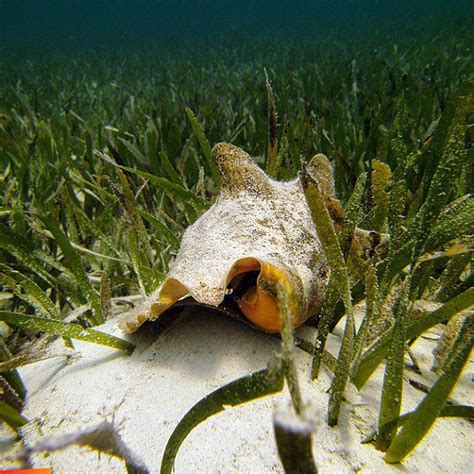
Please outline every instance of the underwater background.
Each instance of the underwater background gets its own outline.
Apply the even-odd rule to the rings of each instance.
[[[269,176],[280,181],[298,177],[314,154],[326,154],[335,176],[335,194],[324,196],[307,175],[300,183],[332,272],[321,313],[309,315],[308,323],[317,329],[314,339],[299,346],[312,356],[311,379],[317,378],[322,364],[332,373],[327,422],[336,425],[349,379],[360,389],[385,362],[377,431],[369,440],[387,452],[386,462],[400,462],[414,450],[439,416],[474,418],[472,406],[451,406],[448,397],[470,355],[474,337],[473,319],[462,314],[474,304],[472,257],[474,226],[474,60],[474,0],[232,1],[0,0],[0,385],[8,396],[0,400],[0,419],[18,433],[31,422],[23,415],[29,383],[17,369],[44,358],[50,342],[60,340],[72,354],[75,338],[132,353],[135,345],[120,335],[105,334],[100,327],[105,321],[155,296],[180,250],[182,234],[216,202],[222,180],[211,149],[217,142],[229,142],[246,150]],[[236,382],[227,394],[235,405],[281,390],[286,378],[297,415],[302,403],[291,364],[293,347],[289,304],[279,295],[284,323],[282,364],[273,372],[262,371]],[[422,402],[409,414],[400,401],[407,368],[404,363],[408,345],[435,326],[448,321],[432,365],[423,369],[440,375],[425,382]],[[346,322],[341,350],[335,355],[324,349],[329,333],[343,317]],[[187,431],[163,458],[164,472],[171,472],[174,458]],[[362,324],[355,326],[352,307],[365,301]],[[159,333],[173,318],[162,317],[156,323]]]
[[[468,0],[449,1],[433,0],[353,0],[286,1],[278,0],[243,0],[238,2],[227,0],[126,1],[122,0],[38,0],[24,1],[2,0],[0,4],[0,51],[2,55],[19,51],[33,59],[35,54],[50,52],[72,53],[97,48],[111,49],[123,47],[135,52],[155,46],[176,46],[187,40],[187,44],[205,40],[213,44],[224,41],[234,44],[238,42],[280,39],[304,40],[330,38],[350,42],[357,38],[367,40],[374,38],[400,40],[407,36],[425,34],[434,38],[442,29],[444,34],[467,34],[472,27],[473,3]]]

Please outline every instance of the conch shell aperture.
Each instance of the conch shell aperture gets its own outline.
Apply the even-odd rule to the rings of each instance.
[[[329,269],[304,194],[299,178],[286,182],[276,181],[268,177],[245,151],[231,144],[219,143],[213,149],[212,154],[221,175],[221,189],[214,204],[196,222],[186,229],[182,239],[180,250],[165,280],[158,290],[148,298],[145,304],[119,324],[123,331],[132,332],[148,319],[154,320],[183,297],[192,297],[196,302],[217,307],[221,304],[227,294],[232,293],[243,315],[257,327],[267,332],[280,332],[280,315],[277,297],[277,282],[283,282],[287,292],[294,327],[301,325],[307,318],[319,312],[329,278]],[[332,167],[323,155],[318,155],[306,166],[306,171],[318,184],[325,195],[331,200],[334,191]]]

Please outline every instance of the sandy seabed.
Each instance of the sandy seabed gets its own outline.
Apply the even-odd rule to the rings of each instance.
[[[42,433],[46,436],[70,433],[112,419],[126,445],[151,472],[158,472],[165,445],[177,423],[194,404],[215,389],[237,378],[266,367],[267,362],[280,345],[279,339],[264,334],[217,313],[210,313],[198,309],[182,315],[160,336],[149,324],[128,338],[138,345],[132,357],[105,347],[78,341],[73,341],[81,356],[66,364],[62,359],[52,359],[21,368],[21,375],[27,384],[28,394],[24,415],[29,419],[39,418],[42,422]],[[474,427],[468,420],[447,418],[439,419],[414,453],[402,465],[387,465],[382,454],[369,444],[362,445],[361,440],[375,427],[383,374],[380,367],[360,394],[353,386],[349,387],[338,427],[330,428],[326,422],[330,373],[324,368],[316,381],[310,382],[311,357],[298,348],[296,356],[303,396],[317,421],[313,450],[318,469],[323,473],[362,471],[368,473],[391,472],[470,473],[474,462]],[[289,397],[286,391],[229,409],[209,419],[191,432],[179,451],[175,464],[176,473],[203,472],[284,472],[277,454],[271,418],[275,408],[289,407]],[[122,460],[84,447],[72,446],[47,457],[35,456],[35,467],[51,466],[54,473],[127,472]],[[413,348],[424,375],[406,370],[402,412],[413,410],[424,393],[410,384],[408,378],[430,385],[436,377],[430,371],[435,337],[421,338]],[[472,359],[450,398],[459,403],[472,403]],[[111,320],[98,329],[122,337],[115,320]],[[341,331],[338,327],[329,342],[329,349],[336,355]],[[11,450],[3,453],[1,465],[14,467]],[[297,334],[313,340],[314,328],[302,327]],[[3,428],[3,439],[12,435]]]

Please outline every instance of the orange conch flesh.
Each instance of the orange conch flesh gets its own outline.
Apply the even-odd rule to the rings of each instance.
[[[286,277],[282,272],[273,266],[265,263],[261,264],[258,260],[249,258],[240,260],[234,267],[229,276],[235,281],[237,277],[249,271],[256,270],[260,270],[256,287],[249,288],[240,299],[238,304],[241,311],[254,325],[268,332],[279,332],[281,327],[280,318],[280,310],[277,298],[260,287],[265,279],[267,284],[281,280],[285,282],[285,287],[289,290]]]
[[[280,312],[278,303],[274,297],[257,287],[248,290],[240,300],[239,307],[243,314],[254,324],[258,327],[268,332],[279,332],[280,328]]]

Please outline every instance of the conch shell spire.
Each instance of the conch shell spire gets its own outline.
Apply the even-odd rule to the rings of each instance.
[[[261,170],[248,153],[236,146],[225,143],[217,143],[212,150],[212,156],[218,168],[221,178],[221,193],[227,193],[235,195],[241,192],[252,192],[262,194],[267,194],[271,193],[271,187],[267,175]]]

